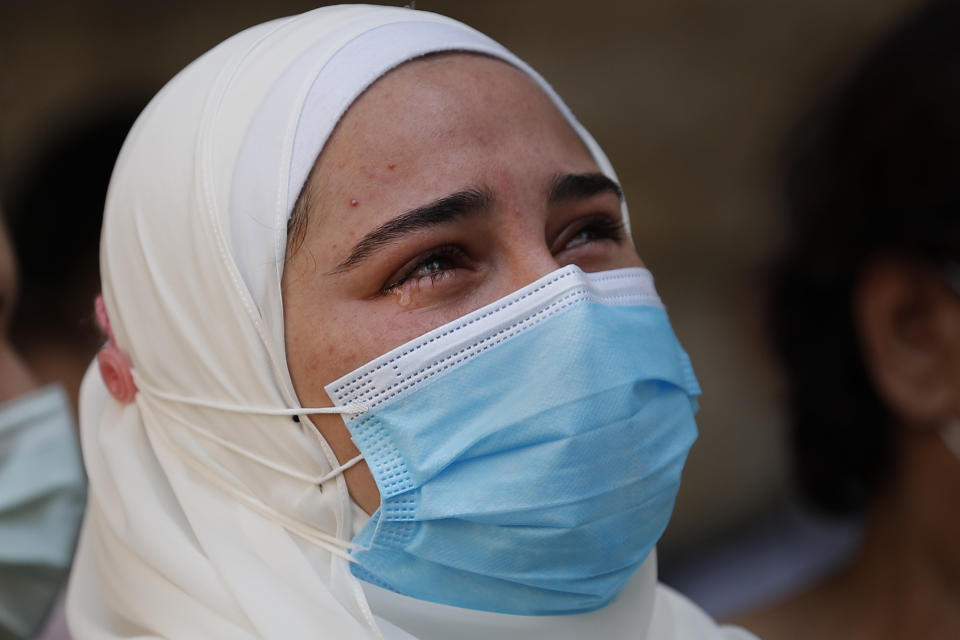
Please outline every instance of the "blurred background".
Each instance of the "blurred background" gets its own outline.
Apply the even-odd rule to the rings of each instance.
[[[663,577],[697,596],[699,568],[724,563],[725,549],[757,531],[775,530],[791,512],[789,465],[785,442],[781,377],[769,349],[764,313],[768,265],[780,246],[784,229],[777,200],[778,158],[784,133],[823,91],[840,80],[869,44],[920,3],[916,0],[727,0],[600,0],[588,3],[563,0],[417,0],[416,8],[451,15],[494,37],[538,69],[551,82],[607,152],[619,174],[632,214],[634,236],[642,257],[653,270],[679,336],[690,353],[704,390],[699,417],[701,436],[690,457],[674,520],[659,548]],[[317,3],[286,1],[87,0],[83,1],[0,0],[0,195],[20,258],[23,282],[21,309],[13,330],[15,343],[44,381],[62,380],[75,395],[80,374],[97,346],[89,306],[97,289],[96,239],[107,176],[126,129],[146,100],[183,66],[232,33],[265,20],[310,9]],[[702,602],[715,613],[725,613],[723,602]]]

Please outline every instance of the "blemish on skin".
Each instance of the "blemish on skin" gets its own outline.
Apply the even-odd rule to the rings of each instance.
[[[396,168],[396,164],[392,163],[391,163],[387,165],[387,168],[392,171],[393,170]]]
[[[350,201],[350,205],[351,207],[355,207],[358,206],[359,202],[357,199],[351,199]]]

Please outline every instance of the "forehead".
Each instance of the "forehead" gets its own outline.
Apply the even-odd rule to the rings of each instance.
[[[498,112],[505,107],[516,110],[515,116],[519,117],[536,110],[540,116],[565,122],[557,109],[536,83],[523,72],[504,61],[477,54],[461,53],[445,53],[432,55],[405,63],[382,77],[358,98],[348,113],[375,109],[388,103],[394,108],[404,109],[404,113],[393,113],[401,116],[427,112],[434,116],[447,115],[463,124],[466,117]]]
[[[476,120],[485,121],[504,115],[511,115],[508,121],[519,121],[532,113],[555,124],[563,124],[568,133],[575,135],[554,105],[534,81],[521,71],[503,61],[478,54],[460,53],[442,53],[428,56],[408,62],[387,73],[363,93],[348,110],[337,129],[377,129],[404,121],[428,120],[437,128],[444,126],[462,130],[474,125]]]
[[[320,156],[314,172],[312,194],[323,197],[314,201],[323,211],[338,210],[344,203],[375,204],[389,192],[393,205],[410,207],[469,185],[485,184],[498,177],[520,178],[533,172],[595,172],[599,169],[582,141],[546,94],[528,75],[504,62],[481,55],[454,53],[431,56],[403,64],[375,82],[345,113]]]

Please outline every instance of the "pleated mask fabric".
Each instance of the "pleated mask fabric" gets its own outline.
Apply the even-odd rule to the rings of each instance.
[[[348,563],[353,508],[335,456],[307,418],[297,423],[275,411],[299,407],[285,360],[280,280],[285,256],[287,219],[316,157],[347,107],[375,80],[406,60],[439,51],[468,51],[500,58],[529,74],[563,113],[606,174],[616,179],[603,153],[540,76],[495,42],[460,23],[438,15],[394,7],[356,5],[329,7],[255,26],[228,39],[186,67],[150,103],[132,129],[118,159],[107,197],[101,251],[102,293],[117,345],[129,356],[139,391],[130,405],[112,399],[95,367],[89,370],[81,390],[81,439],[89,481],[89,499],[68,596],[68,623],[77,640],[129,637],[208,638],[382,638],[384,624],[376,620]]]
[[[551,616],[589,612],[609,605],[650,553],[669,522],[687,454],[697,435],[694,415],[700,391],[690,361],[674,335],[648,269],[629,268],[587,273],[569,264],[511,294],[394,349],[327,386],[327,393],[336,403],[363,403],[367,410],[345,418],[354,440],[364,455],[380,490],[381,506],[355,538],[353,573],[374,584],[419,599],[467,608],[518,615]]]

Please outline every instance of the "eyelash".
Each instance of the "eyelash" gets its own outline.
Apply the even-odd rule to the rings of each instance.
[[[454,269],[458,268],[468,261],[466,253],[459,247],[452,245],[445,245],[432,250],[421,257],[399,277],[391,281],[380,290],[381,295],[387,295],[395,292],[405,284],[415,279],[419,281],[429,277],[431,285],[448,275]],[[568,248],[574,248],[598,240],[612,240],[620,245],[625,237],[623,221],[604,214],[599,214],[582,219],[579,227],[566,239],[567,244],[585,232],[592,232],[597,235]],[[451,266],[417,276],[416,272],[432,262],[446,263]]]
[[[566,248],[574,248],[595,240],[611,240],[619,244],[625,239],[625,225],[622,219],[618,218],[615,219],[604,213],[582,219],[579,225],[565,240],[565,246],[558,248],[558,252]],[[582,234],[589,231],[595,234],[593,238],[569,247],[569,243]]]
[[[416,260],[412,267],[406,270],[400,277],[393,280],[381,289],[381,294],[390,294],[406,283],[415,278],[418,280],[429,277],[431,285],[446,275],[452,270],[463,264],[466,260],[466,253],[458,247],[451,245],[445,245],[432,250]],[[446,262],[454,266],[416,276],[416,271],[433,262]]]

